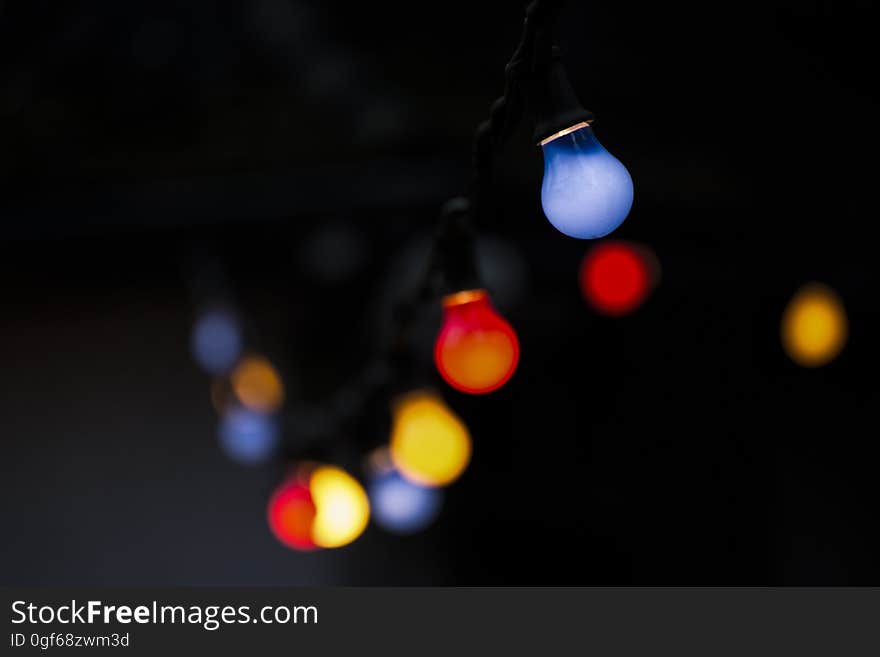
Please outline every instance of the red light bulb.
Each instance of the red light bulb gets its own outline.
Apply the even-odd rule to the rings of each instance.
[[[269,502],[267,512],[269,525],[273,533],[280,542],[289,547],[299,550],[311,550],[317,547],[312,538],[312,529],[316,514],[316,508],[309,489],[305,484],[293,478],[281,485],[274,493]]]
[[[478,289],[459,292],[443,299],[444,316],[443,323],[435,344],[434,357],[439,372],[446,382],[455,389],[472,394],[481,394],[491,392],[503,386],[513,375],[519,359],[519,342],[513,327],[495,311],[485,290]]]
[[[654,278],[652,266],[645,254],[639,247],[620,241],[607,241],[599,244],[586,254],[582,262],[580,272],[580,285],[584,298],[599,312],[609,316],[618,317],[631,313],[643,303],[650,292]]]

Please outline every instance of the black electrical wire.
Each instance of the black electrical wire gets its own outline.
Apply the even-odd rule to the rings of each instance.
[[[300,409],[288,415],[285,434],[288,438],[285,457],[294,460],[308,458],[340,448],[340,443],[352,442],[351,426],[369,403],[388,394],[395,380],[409,380],[413,365],[411,337],[417,317],[424,304],[456,291],[481,287],[476,259],[475,240],[474,219],[492,213],[491,190],[495,159],[513,133],[522,118],[527,102],[524,84],[528,79],[540,76],[550,64],[553,54],[551,35],[554,22],[563,4],[563,0],[534,0],[527,8],[521,38],[504,72],[504,91],[491,105],[488,118],[479,124],[474,133],[472,151],[473,176],[466,196],[454,197],[443,206],[431,246],[428,264],[420,282],[409,295],[397,301],[392,308],[390,340],[364,369],[321,405]],[[305,432],[301,418],[298,422],[297,413],[309,416],[309,429]]]

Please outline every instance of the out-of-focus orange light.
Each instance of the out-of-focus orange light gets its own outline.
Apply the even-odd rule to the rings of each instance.
[[[582,260],[579,279],[581,290],[586,301],[599,312],[609,316],[618,317],[631,313],[643,304],[653,287],[656,278],[655,265],[645,248],[622,241],[610,240],[600,243],[591,249]]]
[[[393,422],[390,443],[390,453],[394,465],[403,476],[415,483],[431,487],[448,485],[459,477],[468,465],[471,454],[471,438],[466,426],[446,405],[438,395],[425,391],[417,391],[404,396],[395,403],[393,410]]]
[[[243,405],[255,411],[264,412],[272,412],[278,409],[284,401],[284,391],[282,381],[276,370],[266,358],[259,356],[247,356],[237,365],[230,378],[234,392]]]
[[[479,289],[464,291],[445,297],[443,301],[444,313],[443,323],[435,344],[434,357],[439,372],[448,384],[460,391],[473,394],[489,393],[503,386],[513,375],[519,359],[519,341],[513,328],[495,311],[485,290]]]
[[[810,283],[799,290],[790,301],[783,314],[781,324],[781,338],[784,349],[794,362],[804,367],[817,367],[826,364],[839,355],[845,345],[848,334],[848,321],[842,301],[830,287],[819,283]]]
[[[298,468],[297,472],[277,489],[270,500],[267,511],[270,528],[278,540],[288,547],[299,550],[340,547],[353,541],[361,535],[368,524],[370,511],[367,495],[360,483],[343,470],[335,466],[311,464]]]

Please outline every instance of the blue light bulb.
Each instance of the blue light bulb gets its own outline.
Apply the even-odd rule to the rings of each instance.
[[[241,330],[237,317],[231,312],[221,309],[214,309],[206,312],[199,317],[192,330],[191,343],[193,354],[197,362],[209,373],[218,374],[225,372],[234,365],[242,349],[242,339]]]
[[[219,427],[219,437],[221,448],[230,459],[245,465],[255,465],[265,462],[273,456],[280,442],[280,432],[274,418],[246,409],[236,407],[227,412],[222,418]]]
[[[542,186],[542,206],[549,221],[562,233],[578,239],[593,239],[607,235],[619,226],[629,213],[633,200],[633,183],[627,169],[599,143],[588,124],[582,123],[550,137],[541,143],[544,154],[544,174]]]
[[[392,533],[409,534],[423,530],[433,522],[441,510],[443,498],[441,489],[421,487],[409,481],[397,472],[393,470],[373,478],[369,488],[372,518],[381,526]]]

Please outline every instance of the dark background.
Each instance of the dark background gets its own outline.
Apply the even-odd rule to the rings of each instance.
[[[587,244],[559,235],[542,216],[539,205],[541,160],[524,127],[503,153],[496,192],[505,212],[489,233],[503,245],[496,302],[518,330],[524,351],[517,376],[502,391],[480,399],[444,392],[475,435],[475,458],[430,531],[401,539],[373,527],[349,548],[302,555],[279,546],[266,529],[263,509],[282,467],[243,468],[218,451],[207,379],[190,358],[188,333],[201,301],[200,271],[221,271],[248,323],[249,343],[270,356],[284,374],[290,408],[323,400],[358,371],[374,352],[391,297],[408,282],[441,204],[468,184],[471,133],[501,89],[503,67],[520,35],[521,3],[446,1],[400,5],[308,0],[65,2],[0,0],[0,290],[1,582],[21,585],[272,584],[878,584],[877,379],[876,129],[876,13],[872,2],[569,3],[557,35],[576,89],[597,116],[596,134],[629,168],[636,185],[635,209],[616,235],[651,245],[662,266],[662,282],[644,307],[622,320],[603,319],[582,302],[575,277]],[[850,342],[838,360],[819,370],[802,370],[787,359],[777,340],[779,316],[794,290],[812,279],[832,285],[844,299],[851,323]]]

